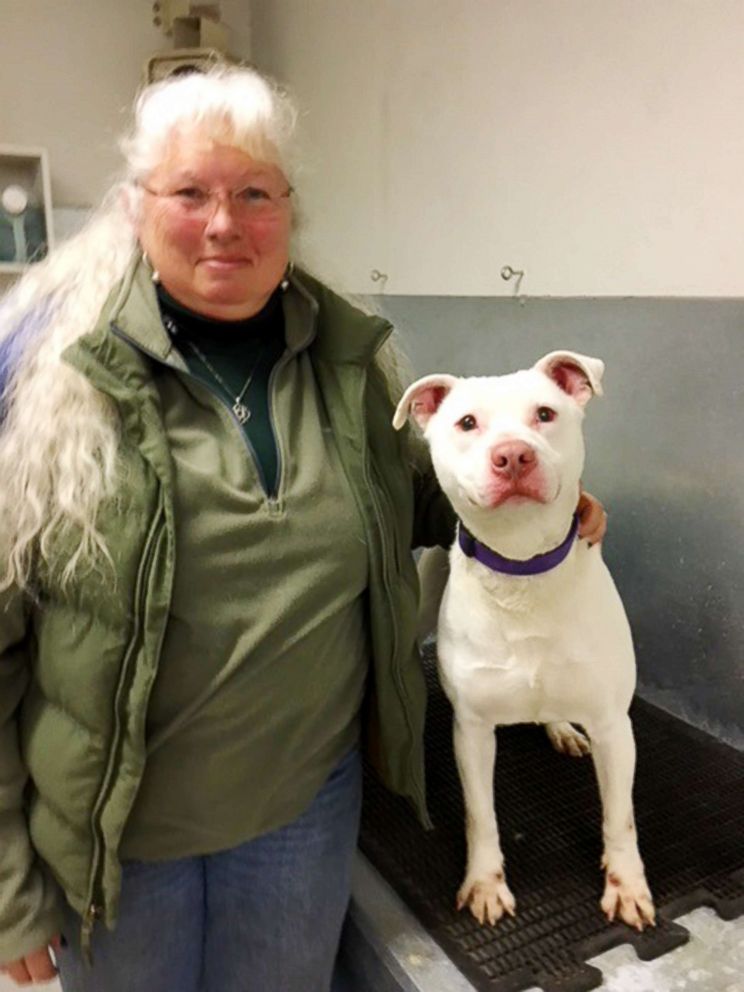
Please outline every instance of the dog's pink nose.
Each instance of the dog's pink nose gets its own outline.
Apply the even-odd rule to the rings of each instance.
[[[524,442],[516,441],[502,442],[491,450],[491,461],[493,469],[497,475],[504,477],[515,479],[525,476],[535,468],[536,462],[536,454],[533,448]]]

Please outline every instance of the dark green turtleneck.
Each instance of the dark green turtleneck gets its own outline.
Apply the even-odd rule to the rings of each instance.
[[[270,496],[275,496],[278,487],[279,457],[270,412],[269,377],[285,347],[285,331],[281,289],[277,289],[259,313],[240,321],[222,321],[199,315],[179,303],[159,284],[157,290],[158,301],[166,328],[193,375],[221,397],[231,409],[250,375],[250,383],[241,401],[250,411],[250,417],[242,426],[247,442],[253,450],[264,490]]]

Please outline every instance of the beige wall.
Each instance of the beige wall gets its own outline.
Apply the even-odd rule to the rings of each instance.
[[[144,63],[153,52],[170,49],[170,43],[152,23],[152,0],[0,0],[0,143],[40,145],[49,149],[54,207],[83,206],[96,203],[120,165],[116,140],[126,123],[126,114],[140,80]],[[231,28],[231,48],[238,57],[248,57],[250,49],[249,0],[228,0],[222,4],[223,21]]]
[[[736,0],[360,0],[253,0],[253,49],[256,62],[291,85],[303,106],[307,171],[299,186],[306,207],[308,258],[323,272],[351,291],[374,292],[371,269],[388,272],[387,292],[419,294],[511,294],[498,274],[505,263],[525,271],[522,289],[530,295],[744,295],[744,2]]]
[[[511,294],[498,274],[505,263],[526,270],[522,290],[531,295],[744,295],[744,115],[739,107],[744,86],[744,3],[736,0],[380,0],[224,0],[222,8],[236,56],[249,57],[293,86],[302,107],[306,170],[300,181],[307,254],[320,271],[351,291],[368,292],[381,288],[369,278],[373,268],[387,273],[390,293]],[[119,164],[116,142],[147,56],[169,44],[151,22],[151,0],[0,0],[0,142],[48,147],[55,208],[96,203]]]

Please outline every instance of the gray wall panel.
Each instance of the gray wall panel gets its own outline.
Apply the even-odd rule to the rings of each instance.
[[[417,374],[446,370],[460,374],[490,374],[525,367],[550,350],[568,348],[604,359],[606,396],[589,404],[586,421],[587,455],[584,485],[604,501],[610,517],[604,553],[628,609],[636,644],[642,694],[739,746],[744,746],[744,442],[744,301],[653,299],[532,299],[525,301],[483,298],[377,297],[374,304],[394,321]]]

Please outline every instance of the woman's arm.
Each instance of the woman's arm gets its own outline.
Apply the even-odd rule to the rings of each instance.
[[[12,977],[16,978],[16,966],[28,956],[35,959],[33,967],[37,970],[36,956],[40,953],[48,958],[46,948],[61,926],[59,893],[48,874],[41,866],[30,842],[23,800],[28,777],[20,752],[17,714],[30,677],[27,655],[27,615],[21,595],[15,591],[0,592],[0,962]],[[39,962],[37,974],[40,978],[45,967]]]
[[[456,516],[448,499],[441,489],[432,466],[427,443],[408,425],[405,429],[407,436],[407,443],[413,467],[414,499],[414,522],[412,548],[441,546],[449,549],[455,537]]]

